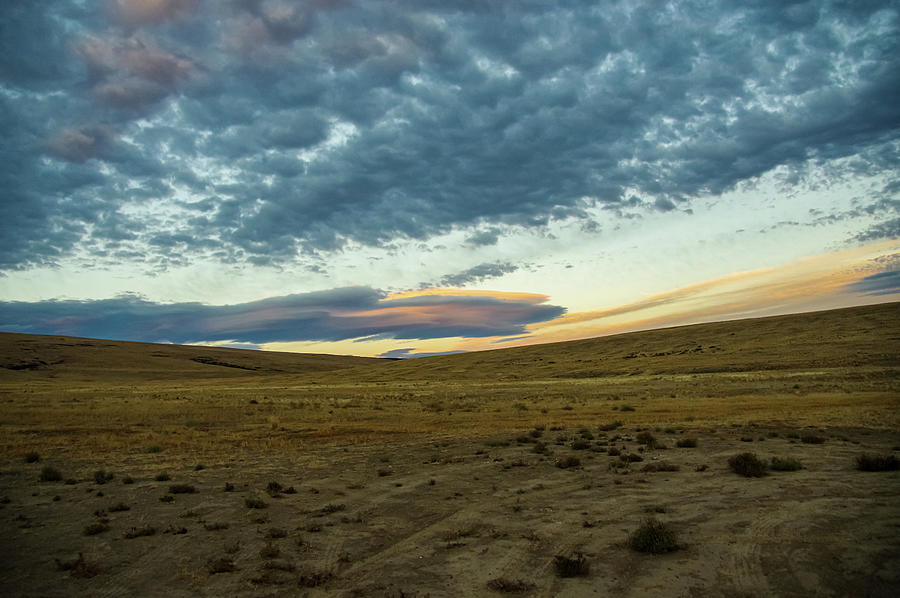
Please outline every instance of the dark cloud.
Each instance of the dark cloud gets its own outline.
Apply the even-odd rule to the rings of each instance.
[[[863,242],[885,239],[896,239],[900,238],[900,217],[898,217],[872,226],[855,237],[856,240]]]
[[[622,216],[633,192],[644,198],[637,209],[688,210],[692,197],[721,193],[777,169],[796,184],[804,181],[810,165],[829,166],[829,177],[883,174],[889,181],[883,193],[896,198],[900,120],[900,32],[896,2],[672,2],[667,4],[632,2],[443,2],[235,0],[228,2],[110,0],[104,3],[51,0],[9,3],[0,12],[0,121],[4,138],[0,164],[0,269],[50,264],[81,249],[99,258],[111,250],[140,253],[148,263],[164,264],[169,257],[159,239],[181,237],[181,260],[203,255],[230,262],[279,263],[309,253],[337,250],[349,241],[379,246],[398,238],[422,239],[453,230],[472,228],[469,244],[493,245],[508,225],[540,227],[557,218],[582,218],[596,204]],[[209,208],[195,218],[146,218],[126,208],[175,202],[185,196]]]
[[[547,297],[536,295],[510,297],[496,296],[422,295],[392,298],[377,290],[365,287],[351,287],[268,299],[236,305],[214,306],[197,303],[160,304],[133,296],[91,301],[55,300],[36,302],[0,302],[0,329],[11,332],[66,335],[136,341],[187,343],[224,341],[255,344],[297,341],[334,341],[375,337],[405,339],[505,336],[524,333],[526,324],[557,318],[566,311],[561,307],[543,304]]]
[[[866,295],[871,295],[876,296],[900,293],[900,270],[892,270],[867,276],[847,286],[849,290]]]
[[[460,287],[472,283],[477,283],[492,278],[496,278],[516,271],[522,266],[506,262],[497,262],[495,263],[482,263],[459,273],[445,276],[440,279],[437,286],[452,287]]]

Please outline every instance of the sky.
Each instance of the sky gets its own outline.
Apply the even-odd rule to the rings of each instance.
[[[900,5],[888,0],[753,1],[401,0],[38,0],[0,4],[0,331],[390,357],[410,357],[576,339],[650,328],[896,301],[900,292]]]

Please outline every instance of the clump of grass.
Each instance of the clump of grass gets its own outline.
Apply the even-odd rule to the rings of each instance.
[[[46,466],[42,468],[39,479],[40,481],[45,482],[62,481],[62,474],[58,470],[50,466]]]
[[[532,591],[535,587],[534,584],[520,580],[512,580],[505,578],[495,578],[487,582],[488,589],[498,592],[507,593],[524,593]]]
[[[268,504],[262,500],[257,498],[246,498],[244,502],[246,507],[252,509],[262,509],[267,508]]]
[[[803,465],[796,459],[788,457],[786,458],[776,457],[772,457],[769,467],[774,471],[795,471],[803,469]]]
[[[100,534],[106,532],[111,528],[107,524],[100,522],[94,522],[83,529],[83,535],[87,536],[91,536]]]
[[[608,431],[612,431],[622,426],[623,424],[622,422],[617,420],[609,424],[599,426],[599,430],[604,432]]]
[[[732,457],[728,459],[728,464],[731,470],[736,473],[745,477],[761,477],[765,475],[767,467],[766,462],[758,458],[754,453],[746,452]]]
[[[279,557],[281,553],[280,549],[277,546],[270,542],[267,542],[265,546],[259,551],[259,556],[264,559],[274,559]]]
[[[222,522],[213,522],[211,523],[204,523],[204,527],[206,531],[217,531],[224,530],[229,528],[229,524]]]
[[[623,463],[639,462],[643,461],[643,457],[639,455],[631,453],[624,453],[619,455],[620,461],[625,462]]]
[[[658,442],[655,436],[651,433],[647,431],[637,433],[636,439],[638,443],[646,446],[650,448],[654,448],[658,446]]]
[[[235,487],[233,483],[229,482],[226,482],[224,487],[224,491],[226,492],[230,492],[234,491]]]
[[[101,573],[101,568],[95,563],[90,562],[84,559],[83,553],[79,553],[78,559],[70,561],[61,561],[56,559],[57,568],[61,571],[69,571],[72,578],[86,579],[92,578]]]
[[[205,469],[206,468],[205,465],[201,464],[197,464],[194,468],[194,471],[200,471]]]
[[[175,500],[174,496],[170,494],[166,494],[159,498],[160,502],[167,503],[171,503]]]
[[[171,477],[167,472],[161,472],[156,475],[154,479],[157,481],[168,481],[172,478]]]
[[[33,463],[40,462],[41,458],[38,452],[32,451],[25,454],[24,459],[25,463]]]
[[[585,450],[590,448],[590,442],[583,439],[579,438],[572,441],[571,446],[572,450]]]
[[[214,559],[208,563],[208,570],[210,574],[228,573],[233,572],[237,569],[232,558],[222,558]]]
[[[379,469],[376,474],[380,477],[386,477],[391,475],[391,470],[387,469]]]
[[[282,485],[276,481],[270,481],[267,486],[266,491],[271,497],[276,498],[280,497],[280,495],[283,489]]]
[[[162,447],[158,445],[152,445],[148,447],[147,446],[146,453],[153,454],[162,452]]]
[[[637,409],[629,405],[625,405],[621,406],[620,411],[625,412],[633,412]]]
[[[800,437],[801,442],[808,444],[822,444],[825,442],[825,438],[817,435],[811,434],[805,434]]]
[[[344,511],[347,507],[343,504],[326,504],[321,510],[321,514],[325,515],[337,512]]]
[[[135,539],[133,538],[152,536],[156,534],[156,528],[149,526],[145,526],[140,528],[133,527],[124,534],[124,539]]]
[[[122,512],[130,510],[130,506],[122,502],[113,505],[108,508],[108,512]]]
[[[690,437],[686,437],[676,441],[676,447],[681,448],[695,448],[698,446],[698,442],[696,438]]]
[[[326,583],[333,577],[333,574],[329,572],[314,572],[312,573],[305,573],[300,575],[298,581],[299,586],[308,588],[317,587]]]
[[[122,479],[122,483],[126,485],[128,485],[133,484],[135,480],[130,476],[127,476]]]
[[[192,494],[197,492],[196,488],[192,485],[186,484],[175,484],[169,486],[169,493],[174,494]]]
[[[287,531],[283,529],[279,528],[270,528],[266,534],[266,538],[273,539],[279,539],[287,537]]]
[[[569,456],[560,457],[555,463],[558,468],[564,469],[578,467],[582,464],[579,458],[574,456],[569,455]]]
[[[616,457],[621,455],[621,450],[616,447],[610,447],[607,449],[607,453],[609,456]]]
[[[669,525],[654,518],[648,518],[643,521],[640,526],[629,538],[628,543],[631,548],[638,552],[654,554],[660,554],[673,551],[678,549],[677,540],[677,535]]]
[[[584,555],[580,553],[576,553],[571,557],[560,555],[555,556],[554,561],[554,565],[557,576],[564,578],[578,577],[587,576],[589,572],[589,566]]]
[[[103,470],[98,470],[93,475],[95,483],[101,485],[106,483],[114,479],[114,474]]]
[[[879,471],[891,471],[900,469],[900,462],[895,455],[881,455],[863,454],[856,457],[856,469],[862,471],[876,472]]]

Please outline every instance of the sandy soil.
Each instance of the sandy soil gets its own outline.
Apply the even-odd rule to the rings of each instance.
[[[5,532],[0,548],[0,593],[12,596],[492,596],[512,594],[540,596],[896,596],[900,582],[900,472],[860,472],[853,463],[860,453],[896,454],[900,440],[895,430],[766,427],[757,425],[649,430],[664,448],[650,448],[636,442],[637,429],[623,427],[606,433],[589,424],[582,426],[456,441],[452,429],[433,437],[348,446],[324,446],[291,454],[239,449],[219,463],[198,464],[164,453],[78,460],[53,459],[52,465],[77,483],[37,481],[46,462],[7,461],[0,471],[0,525]],[[628,547],[628,536],[649,516],[669,524],[678,533],[678,550],[662,555],[639,554]],[[747,479],[729,471],[727,458],[748,450],[763,458],[794,457],[803,463],[803,470]],[[589,569],[585,577],[558,577],[554,564],[556,556],[576,557],[581,553]],[[644,458],[628,466],[607,452],[610,447]],[[678,465],[678,471],[644,472],[645,465],[663,463]],[[578,456],[582,465],[562,470],[556,463],[565,456]],[[697,437],[697,448],[675,448],[677,439]],[[132,529],[153,528],[154,535],[126,539]],[[87,526],[100,521],[109,529],[85,536]],[[115,476],[99,485],[93,476],[99,468]],[[172,494],[175,484],[192,485],[196,493]],[[820,445],[800,441],[805,434],[824,438]],[[263,500],[266,508],[248,508],[246,499]],[[82,556],[87,565],[61,571]],[[271,481],[282,485],[281,493],[266,492]],[[573,450],[573,440],[585,440],[589,448]],[[154,479],[165,470],[171,480]],[[123,503],[129,511],[110,509]]]

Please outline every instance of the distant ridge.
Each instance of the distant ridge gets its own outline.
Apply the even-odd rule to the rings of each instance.
[[[0,377],[29,374],[29,378],[54,377],[86,379],[153,379],[218,378],[239,376],[319,373],[339,369],[383,362],[375,358],[318,354],[304,354],[189,345],[155,344],[124,341],[112,341],[50,335],[31,335],[12,333],[0,333]]]

